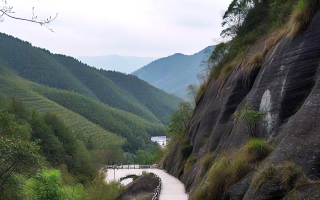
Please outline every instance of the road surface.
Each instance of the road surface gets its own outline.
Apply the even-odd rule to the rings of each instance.
[[[143,170],[144,171],[148,172],[146,173],[152,172],[160,177],[162,181],[162,188],[160,194],[160,200],[188,200],[188,194],[185,193],[185,189],[183,183],[182,183],[177,179],[164,171],[159,169],[117,169],[119,170],[108,169],[106,179],[107,182],[115,180],[118,181],[121,177],[125,177],[127,175],[132,174],[141,175]]]

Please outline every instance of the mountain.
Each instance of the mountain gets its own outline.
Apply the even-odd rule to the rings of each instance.
[[[130,56],[110,55],[106,55],[104,56],[81,56],[77,57],[80,61],[85,63],[91,66],[93,66],[99,69],[109,70],[116,71],[124,73],[131,73],[136,70],[148,64],[157,59],[156,57],[140,57]]]
[[[1,131],[0,144],[1,163],[0,168],[0,199],[35,199],[35,193],[42,193],[41,186],[32,187],[36,180],[44,187],[53,181],[56,186],[50,193],[61,195],[52,198],[100,199],[99,195],[103,193],[103,198],[115,199],[122,190],[121,184],[105,183],[104,178],[98,171],[106,164],[137,163],[148,164],[156,162],[162,151],[159,146],[151,141],[152,136],[165,135],[171,113],[178,108],[181,100],[175,96],[168,94],[133,75],[93,68],[71,57],[52,53],[47,50],[34,47],[29,43],[1,33],[0,38],[0,127]]]
[[[165,91],[171,94],[174,94],[183,99],[186,99],[186,89],[189,84],[194,84],[199,85],[199,81],[197,77],[197,74],[201,73],[203,69],[200,66],[202,60],[208,59],[208,57],[211,53],[214,48],[213,46],[210,46],[199,52],[192,55],[186,55],[179,53],[163,58],[156,60],[136,71],[132,73],[141,79],[146,81],[152,85]]]
[[[271,1],[263,1],[251,4],[243,23],[231,41],[217,45],[212,58],[218,57],[217,65],[213,67],[207,82],[203,84],[196,97],[196,106],[185,129],[174,134],[170,153],[165,156],[162,166],[168,172],[184,182],[190,199],[256,200],[265,199],[277,199],[281,200],[298,199],[319,199],[320,161],[320,64],[320,1],[295,1]],[[233,12],[237,12],[235,0],[229,6],[228,15]],[[177,130],[173,120],[169,129],[172,131]],[[234,29],[228,28],[224,31],[234,31]]]
[[[173,110],[177,109],[181,100],[174,96],[168,94],[131,75],[96,69],[84,64],[73,58],[64,55],[52,54],[46,50],[34,47],[29,43],[4,34],[0,34],[0,55],[1,67],[6,70],[6,74],[10,74],[11,80],[6,79],[8,75],[1,74],[9,85],[19,84],[19,90],[24,91],[22,94],[18,93],[5,84],[1,87],[1,91],[11,97],[18,97],[27,105],[41,111],[60,112],[62,108],[68,112],[76,113],[89,122],[98,125],[103,129],[111,133],[127,139],[127,148],[134,150],[141,148],[141,145],[149,143],[150,135],[161,135],[165,134],[165,125],[168,124],[169,116]],[[93,134],[94,132],[86,131],[86,126],[84,122],[83,124],[73,128],[80,130],[78,134]],[[47,102],[45,107],[42,103],[38,104],[37,98],[43,99],[41,101]],[[55,102],[51,105],[58,105],[63,107],[52,107],[49,102]],[[28,97],[32,94],[38,97]],[[75,123],[69,119],[69,124]],[[78,120],[74,116],[73,120]]]

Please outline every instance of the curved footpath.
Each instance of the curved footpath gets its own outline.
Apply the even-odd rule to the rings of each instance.
[[[148,173],[152,172],[152,173],[156,174],[161,178],[162,182],[162,188],[160,194],[160,200],[188,200],[188,194],[185,193],[185,189],[183,183],[178,180],[178,179],[174,177],[162,170],[158,169],[121,169],[115,170],[115,174],[113,169],[108,169],[106,179],[107,182],[111,181],[116,180],[117,181],[122,177],[127,176],[125,175],[132,174],[141,175],[142,171],[146,171]],[[114,178],[114,173],[115,175],[115,179]]]

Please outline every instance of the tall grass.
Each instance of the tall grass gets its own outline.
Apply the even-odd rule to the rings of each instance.
[[[273,147],[271,146],[265,141],[261,139],[252,139],[248,141],[247,148],[247,152],[249,156],[251,161],[260,161],[262,160],[269,155],[269,154],[273,149]]]
[[[216,199],[220,199],[225,192],[234,184],[240,180],[254,168],[260,162],[272,151],[272,147],[264,141],[260,139],[250,139],[247,144],[243,146],[240,150],[227,152],[222,153],[218,156],[213,153],[208,153],[199,161],[203,168],[201,173],[202,175],[207,171],[203,180],[201,184],[195,190],[191,192],[191,198],[199,199],[203,200]]]
[[[292,13],[292,15],[290,19],[291,27],[290,35],[293,37],[295,37],[302,31],[306,28],[309,22],[312,17],[314,12],[310,7],[310,2],[307,0],[299,0]]]
[[[185,166],[184,170],[187,171],[189,171],[194,164],[195,164],[197,160],[197,156],[196,155],[193,155],[189,156],[189,157],[185,165]]]
[[[255,191],[258,191],[261,186],[266,180],[277,179],[281,180],[282,183],[288,192],[295,188],[302,186],[311,182],[303,173],[301,168],[296,165],[292,162],[285,162],[281,165],[276,167],[272,165],[269,166],[265,169],[259,172],[255,177],[252,182],[255,187]]]

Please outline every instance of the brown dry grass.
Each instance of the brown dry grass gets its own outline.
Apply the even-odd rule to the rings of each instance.
[[[306,29],[310,21],[314,15],[316,11],[319,7],[319,3],[313,3],[316,1],[306,0],[299,0],[296,6],[295,6],[289,21],[290,23],[291,29],[289,33],[289,35],[293,38],[297,37],[302,31]]]
[[[264,170],[259,172],[252,182],[255,187],[255,191],[258,191],[261,185],[267,180],[276,178],[280,179],[283,183],[285,187],[288,192],[294,189],[302,186],[308,184],[312,183],[303,173],[301,168],[293,163],[294,162],[284,162],[283,164],[277,167],[271,165]]]

